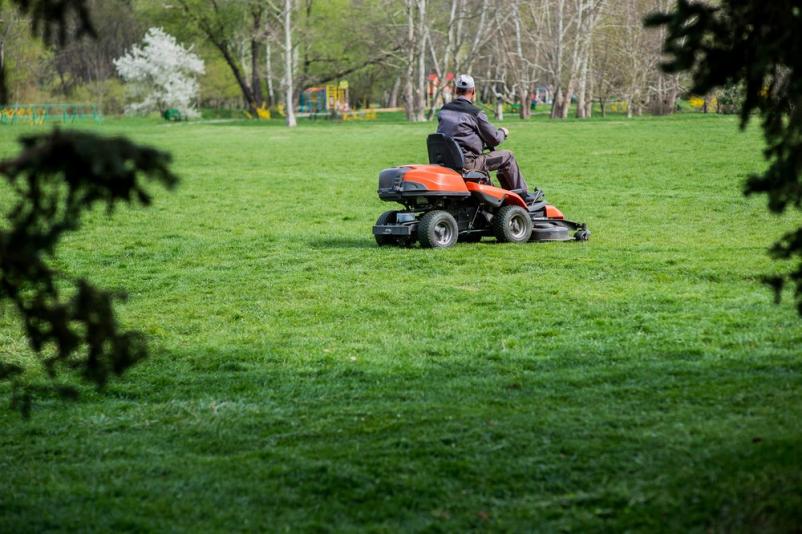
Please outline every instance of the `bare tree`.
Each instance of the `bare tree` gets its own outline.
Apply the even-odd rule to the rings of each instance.
[[[477,60],[480,49],[493,35],[488,30],[488,20],[489,0],[470,1],[466,0],[449,0],[448,19],[442,31],[432,27],[433,19],[429,17],[426,32],[426,36],[434,73],[439,82],[433,88],[433,92],[429,107],[429,118],[431,118],[437,106],[441,103],[444,92],[452,82],[449,78],[449,73],[469,73]]]
[[[602,116],[607,117],[607,103],[620,94],[620,88],[624,86],[621,64],[621,55],[619,50],[620,30],[616,14],[609,9],[597,30],[593,46],[592,65],[589,70]],[[589,103],[592,103],[592,97],[588,97]]]
[[[254,102],[257,106],[261,105],[263,100],[261,84],[261,79],[259,73],[260,61],[261,41],[264,37],[264,33],[263,20],[265,12],[265,6],[260,2],[255,2],[250,5],[251,27],[249,38],[250,51],[251,89],[254,98]]]
[[[269,34],[270,26],[266,23],[265,40],[265,75],[269,105],[275,104],[274,77],[272,59],[272,43]]]
[[[407,38],[406,45],[407,49],[405,70],[403,99],[407,119],[414,122],[425,121],[426,61],[425,57],[426,37],[426,0],[405,0],[407,32]]]
[[[652,80],[649,84],[649,112],[654,114],[661,115],[674,113],[679,95],[682,89],[682,74],[666,74],[656,67],[662,57],[661,52],[662,45],[665,41],[667,34],[665,26],[660,27],[647,29],[647,49],[643,52],[655,57],[654,67],[651,71]],[[647,4],[644,16],[652,11],[667,12],[672,10],[676,0],[655,0],[652,5]]]
[[[257,97],[245,74],[242,63],[236,53],[236,44],[240,27],[239,22],[241,18],[237,16],[243,4],[229,0],[212,0],[208,2],[197,0],[176,0],[178,5],[183,11],[186,16],[204,35],[215,48],[220,52],[234,77],[241,91],[244,101],[254,115],[259,105]]]
[[[591,113],[592,97],[588,98],[590,94],[592,79],[589,75],[592,61],[592,43],[595,32],[607,0],[579,0],[581,19],[578,26],[577,45],[575,49],[578,51],[577,58],[578,85],[576,113],[577,118],[589,118]]]
[[[587,115],[586,100],[592,38],[606,0],[575,0],[570,4],[565,0],[556,0],[551,28],[553,46],[551,66],[551,72],[555,89],[555,96],[551,118],[567,118],[572,98],[577,95],[578,116],[583,117]]]
[[[517,95],[517,100],[520,104],[519,113],[520,118],[525,119],[529,118],[530,114],[530,103],[531,87],[530,64],[527,57],[524,53],[523,39],[522,35],[523,31],[523,24],[521,16],[520,0],[513,0],[512,6],[510,12],[513,30],[512,35],[512,45],[507,51],[507,58],[512,67],[513,90]]]
[[[25,34],[25,21],[14,5],[7,5],[3,3],[0,6],[0,73],[6,74],[7,68],[7,50],[17,40]],[[5,104],[9,102],[10,96],[6,76],[0,76],[0,104]]]
[[[293,127],[297,126],[294,108],[295,106],[295,94],[293,82],[294,67],[293,62],[292,22],[293,0],[285,0],[282,15],[283,19],[284,41],[284,56],[285,60],[284,69],[284,80],[287,127]]]
[[[648,53],[648,37],[647,32],[643,27],[641,21],[645,11],[646,0],[619,0],[621,21],[620,30],[620,53],[623,60],[623,72],[624,84],[622,88],[623,94],[627,107],[627,114],[629,118],[642,113],[646,96],[647,82],[650,69],[655,69],[659,58],[656,54]]]

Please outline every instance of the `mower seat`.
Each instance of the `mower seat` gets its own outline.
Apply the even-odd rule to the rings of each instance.
[[[465,166],[463,153],[455,140],[443,134],[437,133],[433,133],[428,136],[427,141],[427,146],[429,159],[429,163],[445,166],[462,174]]]
[[[481,171],[466,171],[464,168],[464,156],[459,146],[455,140],[443,134],[437,133],[429,135],[427,139],[427,146],[430,164],[436,164],[441,165],[456,171],[463,175],[464,180],[484,184],[491,184],[490,178],[488,173]]]

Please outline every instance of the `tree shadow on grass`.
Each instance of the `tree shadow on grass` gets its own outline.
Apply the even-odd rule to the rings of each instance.
[[[425,350],[389,361],[324,353],[295,362],[270,344],[257,345],[232,338],[226,348],[197,346],[162,352],[107,390],[114,403],[104,404],[102,418],[79,413],[71,426],[59,421],[59,438],[82,444],[70,455],[53,459],[50,447],[29,449],[23,469],[15,468],[16,492],[0,487],[0,530],[45,530],[51,520],[34,514],[30,502],[67,522],[92,508],[93,500],[69,501],[68,486],[52,486],[36,494],[30,473],[56,473],[75,484],[110,482],[115,473],[95,459],[99,451],[124,450],[126,455],[111,458],[123,471],[122,503],[137,496],[134,489],[146,479],[151,494],[166,501],[179,488],[203,507],[187,509],[181,520],[188,526],[203,521],[224,525],[246,516],[258,517],[253,502],[277,502],[272,526],[325,524],[388,525],[399,531],[407,524],[397,510],[408,508],[415,523],[441,530],[469,530],[487,519],[499,530],[517,530],[532,524],[588,530],[687,530],[691,529],[793,531],[800,522],[800,436],[786,420],[755,419],[751,407],[770,397],[779,407],[795,398],[793,384],[801,365],[795,356],[721,361],[679,351],[664,351],[633,359],[625,356],[592,357],[568,351],[545,358],[501,354],[484,356],[482,350],[458,360],[457,349]],[[119,503],[103,515],[135,522],[140,519]],[[230,498],[211,518],[197,513],[232,494],[248,498]],[[49,437],[54,427],[35,417],[33,424]],[[204,457],[203,472],[181,458]],[[142,530],[158,525],[159,519],[144,519]],[[16,427],[18,443],[30,427]],[[78,461],[89,473],[72,471]],[[87,431],[98,443],[86,446]],[[488,519],[477,518],[477,511],[487,510]],[[31,491],[37,500],[19,498]]]

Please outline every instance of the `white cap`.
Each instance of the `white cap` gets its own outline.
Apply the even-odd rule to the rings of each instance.
[[[464,89],[471,89],[475,88],[474,80],[470,75],[464,74],[460,74],[457,78],[455,83],[457,88]]]

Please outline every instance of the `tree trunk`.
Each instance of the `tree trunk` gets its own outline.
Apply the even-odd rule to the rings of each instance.
[[[252,113],[256,113],[257,106],[251,89],[248,85],[238,63],[231,54],[226,44],[221,42],[216,42],[215,44],[222,54],[227,64],[234,75],[242,93],[246,104]]]
[[[287,127],[296,127],[297,123],[295,115],[295,98],[293,74],[293,57],[292,34],[292,16],[293,0],[285,0],[284,11],[284,39],[285,73],[285,94]]]
[[[215,28],[206,20],[197,18],[195,10],[184,0],[179,0],[179,4],[187,17],[198,22],[200,28],[209,40],[220,52],[229,68],[234,76],[241,91],[245,104],[255,116],[257,107],[253,93],[243,72],[240,64],[231,52],[230,43],[222,36],[215,33]]]
[[[587,95],[588,90],[589,54],[589,46],[584,52],[581,60],[580,75],[578,86],[576,114],[576,118],[587,118],[587,104],[588,100]]]
[[[523,87],[519,92],[519,98],[521,105],[519,112],[519,117],[524,120],[528,119],[531,115],[530,107],[531,103],[530,93],[527,87]]]
[[[255,39],[251,39],[251,84],[251,89],[254,97],[254,101],[257,106],[261,106],[262,102],[262,98],[261,81],[259,75],[259,42]]]
[[[426,22],[426,0],[418,0],[419,22],[418,40],[419,42],[418,65],[418,76],[416,93],[415,118],[415,122],[421,122],[426,120],[425,112],[426,106],[427,84],[425,62],[426,33],[424,29]]]
[[[561,88],[558,87],[555,91],[553,96],[552,103],[552,107],[550,115],[550,118],[555,119],[561,117],[562,113],[562,109],[564,105],[564,96]]]
[[[565,119],[569,116],[570,106],[575,91],[574,84],[574,80],[571,80],[565,93],[563,101],[563,105],[561,109],[561,113],[560,118]]]
[[[5,46],[5,41],[0,44],[0,105],[4,106],[8,105],[10,100],[6,78]]]
[[[519,117],[524,120],[528,119],[530,115],[530,98],[531,80],[529,80],[529,76],[527,59],[524,53],[524,48],[522,40],[523,26],[520,10],[520,0],[515,0],[510,11],[512,18],[514,33],[513,31],[514,43],[514,60],[510,62],[513,70],[513,77],[514,83],[517,88],[518,97],[517,99],[520,105],[519,113]]]
[[[426,89],[425,54],[426,36],[424,29],[426,4],[426,0],[406,0],[407,18],[407,43],[408,49],[405,73],[404,88],[404,104],[407,120],[414,122],[425,121]]]
[[[398,97],[401,85],[401,81],[400,77],[396,77],[394,83],[390,92],[389,99],[387,103],[387,107],[394,108],[398,107]]]
[[[586,107],[584,117],[588,119],[592,117],[593,110],[594,90],[594,79],[592,75],[590,75],[587,82]],[[587,65],[587,70],[592,73],[592,65]]]
[[[500,121],[504,119],[503,104],[503,98],[501,94],[495,88],[493,89],[496,101],[495,106],[495,118]]]
[[[407,0],[406,9],[407,7],[407,45],[408,49],[407,53],[403,96],[406,119],[411,122],[415,120],[413,79],[415,66],[415,29],[414,6],[413,0]]]
[[[269,105],[271,106],[275,105],[275,93],[273,83],[272,58],[272,53],[271,44],[269,39],[266,44],[266,81],[268,92]]]
[[[586,66],[582,66],[582,73],[580,77],[577,98],[576,112],[575,113],[576,118],[586,118],[586,101],[587,79],[587,73]]]
[[[670,114],[676,113],[677,101],[680,89],[679,84],[679,75],[674,75],[672,79],[671,89],[669,93],[668,104],[670,107]]]
[[[252,21],[252,27],[250,39],[250,51],[251,55],[250,59],[251,75],[251,89],[256,105],[261,106],[263,99],[261,81],[259,74],[260,50],[259,34],[262,32],[262,19],[263,11],[257,8],[251,9]]]
[[[562,69],[564,49],[563,45],[565,0],[557,0],[557,11],[555,15],[556,21],[556,28],[554,31],[554,60],[552,72],[554,91],[552,102],[552,107],[550,116],[553,120],[561,115],[564,104],[564,96],[562,86]]]

